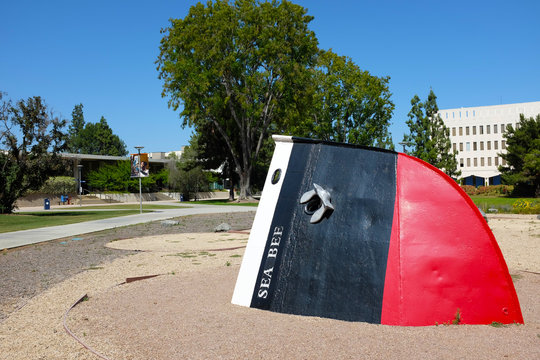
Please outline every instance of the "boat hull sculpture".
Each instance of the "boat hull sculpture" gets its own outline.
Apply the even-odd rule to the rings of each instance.
[[[234,304],[285,313],[391,325],[420,326],[456,322],[464,324],[523,323],[519,302],[505,262],[492,232],[474,204],[452,179],[427,163],[407,155],[386,150],[288,137],[274,136],[276,147],[232,298]]]

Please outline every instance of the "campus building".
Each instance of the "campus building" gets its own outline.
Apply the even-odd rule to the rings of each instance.
[[[445,124],[450,130],[450,138],[452,145],[452,149],[457,151],[457,160],[463,184],[476,186],[485,185],[497,185],[501,183],[500,173],[498,169],[499,165],[506,165],[500,154],[506,152],[506,143],[503,136],[509,124],[515,128],[522,113],[526,117],[536,117],[540,112],[540,101],[533,102],[510,104],[449,109],[443,109],[438,112]]]
[[[181,150],[176,151],[162,152],[152,152],[148,153],[149,160],[150,159],[158,160],[163,159],[170,159],[171,157],[175,157],[176,159],[180,159],[184,151],[185,146],[181,146]]]
[[[61,153],[60,156],[69,162],[73,173],[73,175],[78,184],[86,182],[88,173],[97,170],[104,165],[113,165],[120,161],[129,161],[130,157],[101,155],[84,154],[72,153]],[[164,168],[170,160],[168,159],[155,159],[149,158],[150,167],[152,172],[157,172]]]

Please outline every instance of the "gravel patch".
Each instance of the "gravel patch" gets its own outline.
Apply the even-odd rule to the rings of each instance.
[[[173,234],[189,232],[211,232],[218,225],[226,221],[235,230],[250,229],[256,209],[252,212],[224,214],[196,215],[176,218],[171,220],[178,221],[177,225],[162,225],[159,221],[143,224],[123,227],[46,242],[0,252],[0,322],[7,318],[9,314],[25,305],[29,299],[76,274],[89,269],[97,269],[119,257],[133,254],[135,251],[106,248],[105,244],[113,241],[146,235]]]
[[[540,359],[540,303],[538,297],[540,286],[540,268],[537,262],[540,251],[540,222],[531,217],[515,217],[494,221],[490,216],[490,223],[513,276],[526,325],[396,327],[283,314],[236,306],[230,303],[246,240],[244,234],[197,234],[188,231],[162,236],[153,232],[139,233],[146,236],[110,242],[106,250],[132,252],[98,265],[94,270],[80,271],[29,300],[25,307],[13,313],[0,324],[0,359],[97,359],[66,333],[62,326],[62,317],[74,301],[88,293],[88,300],[77,305],[69,314],[68,325],[81,340],[110,359],[212,359],[269,359],[277,357],[307,359],[404,359]],[[122,285],[126,277],[162,274],[157,277]],[[209,232],[222,221],[234,226],[232,220],[222,219],[205,230]],[[249,228],[239,225],[236,229]],[[235,218],[244,214],[233,214]]]

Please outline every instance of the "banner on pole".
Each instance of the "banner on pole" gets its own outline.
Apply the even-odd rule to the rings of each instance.
[[[144,153],[138,154],[131,154],[131,177],[137,177],[135,178],[145,177],[149,177],[149,169],[148,154]]]

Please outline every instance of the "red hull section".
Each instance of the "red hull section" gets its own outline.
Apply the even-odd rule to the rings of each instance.
[[[415,158],[398,153],[397,168],[397,190],[384,289],[381,323],[389,325],[420,326],[448,323],[455,319],[459,310],[460,324],[523,323],[519,302],[505,262],[494,236],[475,205],[456,183],[436,168]]]

